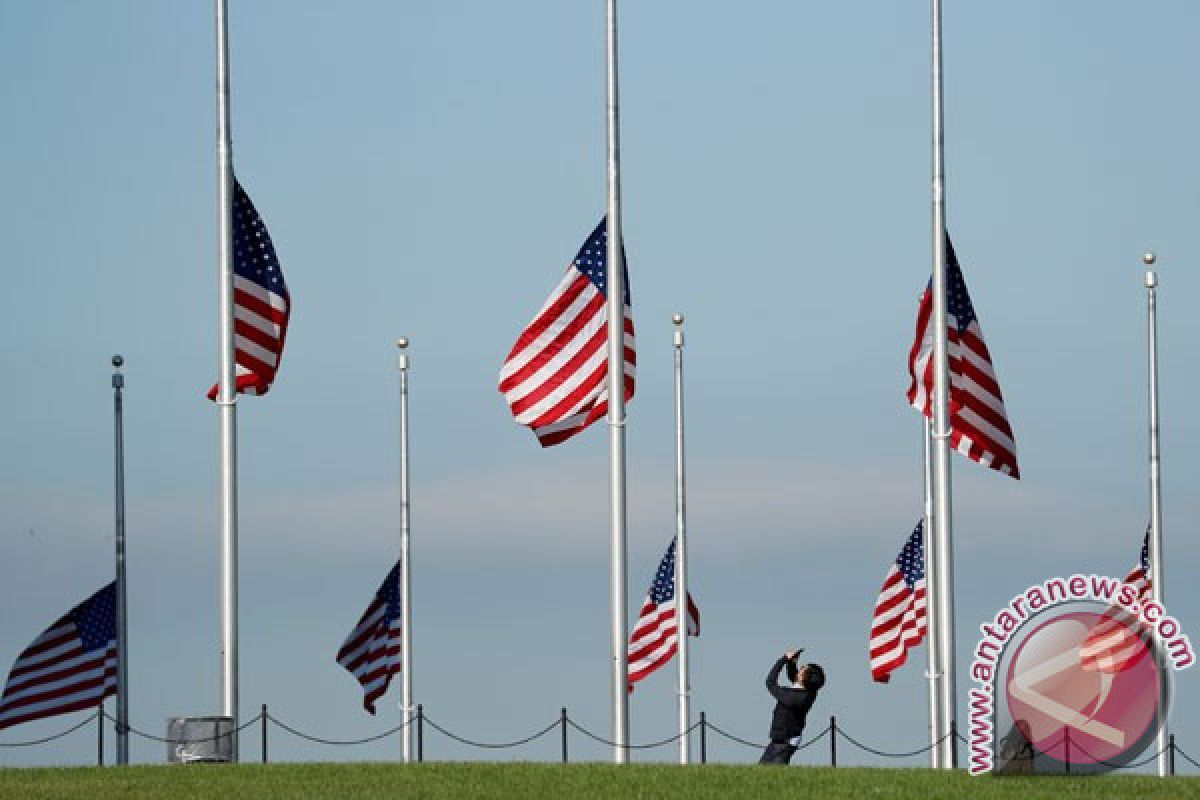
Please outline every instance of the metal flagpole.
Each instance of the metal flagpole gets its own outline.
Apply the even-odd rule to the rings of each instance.
[[[924,537],[926,594],[927,654],[928,660],[927,675],[929,694],[929,719],[931,768],[941,768],[941,754],[937,745],[944,734],[940,727],[941,721],[939,709],[941,674],[938,647],[940,640],[938,627],[936,571],[933,556],[932,518],[933,514],[932,475],[930,424],[928,419],[922,415],[924,480]]]
[[[123,397],[124,378],[120,370],[123,364],[123,357],[118,354],[113,356],[111,362],[114,369],[112,384],[114,392],[114,464],[115,486],[115,539],[117,666],[116,730],[117,734],[116,759],[118,765],[127,765],[129,758],[128,743],[129,704],[128,691],[128,641],[126,577],[126,534],[124,468]]]
[[[628,714],[626,498],[624,363],[624,272],[620,209],[616,0],[606,0],[607,134],[607,240],[608,408],[610,443],[611,578],[612,714],[615,763],[626,763],[628,759]]]
[[[219,507],[220,529],[221,659],[222,714],[232,719],[234,731],[238,726],[238,588],[236,434],[236,409],[233,264],[232,259],[232,205],[233,183],[230,125],[228,19],[227,0],[215,0],[217,59],[217,155],[219,294],[219,375],[217,400],[220,434],[220,494]],[[238,760],[238,735],[231,735],[232,760]]]
[[[402,660],[402,712],[405,723],[411,723],[415,709],[412,691],[412,651],[410,557],[410,509],[408,395],[408,339],[401,337],[396,342],[398,348],[400,435],[400,569],[402,620],[401,656]],[[406,724],[402,732],[402,753],[405,764],[413,761],[413,732],[411,724]]]
[[[1147,291],[1148,325],[1148,388],[1149,410],[1150,534],[1149,551],[1153,600],[1161,606],[1164,602],[1164,587],[1162,537],[1161,480],[1159,437],[1157,324],[1156,294],[1158,281],[1154,266],[1156,259],[1153,253],[1146,253],[1143,257],[1143,262],[1146,266],[1145,285]],[[1168,732],[1164,706],[1166,698],[1164,681],[1158,706],[1159,722],[1156,743],[1158,751],[1157,764],[1159,777],[1165,777],[1170,774],[1170,756],[1168,750]]]
[[[934,394],[932,443],[933,503],[933,532],[937,611],[939,626],[939,693],[940,767],[956,768],[956,743],[946,735],[955,729],[956,701],[951,488],[949,390],[946,271],[947,258],[945,208],[943,71],[942,52],[942,0],[932,0],[932,173],[933,210],[932,215],[934,261],[932,284],[934,347]]]
[[[675,584],[676,618],[678,648],[679,761],[685,765],[690,762],[690,744],[687,732],[690,726],[690,676],[689,672],[687,546],[686,541],[686,512],[684,436],[683,364],[683,315],[677,313],[673,316],[674,330],[675,430],[676,482],[676,535]]]

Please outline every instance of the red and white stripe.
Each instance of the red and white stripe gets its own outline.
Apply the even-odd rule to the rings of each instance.
[[[957,319],[948,310],[947,331],[950,386],[949,407],[951,426],[950,447],[971,460],[1019,480],[1015,442],[992,361],[977,318],[972,318],[961,336]],[[933,310],[932,289],[928,287],[920,302],[914,343],[909,354],[909,369],[912,381],[908,394],[909,403],[932,420],[933,414],[934,378],[933,358],[934,336],[930,322]]]
[[[236,367],[236,390],[240,393],[255,395],[265,394],[275,379],[285,341],[289,316],[289,300],[252,281],[234,275],[234,322]]]
[[[1118,605],[1113,605],[1091,630],[1082,645],[1079,653],[1080,665],[1085,670],[1109,673],[1116,673],[1134,666],[1150,651],[1147,642],[1149,634],[1145,626],[1138,617]],[[1152,599],[1152,583],[1144,568],[1139,564],[1126,576],[1124,583],[1135,587],[1137,594],[1135,602],[1140,606]]]
[[[633,685],[670,661],[678,649],[678,633],[676,603],[674,599],[658,604],[648,595],[640,611],[628,649],[628,681],[631,692]],[[689,592],[688,597],[688,636],[699,637],[699,612]]]
[[[86,652],[74,620],[68,615],[39,636],[17,659],[9,675],[0,703],[0,730],[24,722],[95,707],[117,691],[117,641],[113,638],[106,648]]]
[[[608,379],[606,298],[573,263],[546,303],[517,339],[501,370],[499,386],[517,422],[532,429],[542,446],[551,446],[567,440],[608,413]],[[625,400],[629,401],[634,395],[635,339],[631,307],[624,304],[624,352]]]
[[[927,632],[926,582],[924,576],[915,583],[915,590],[910,589],[897,565],[893,564],[886,577],[875,607],[869,641],[869,653],[870,667],[873,679],[878,682],[887,682],[892,672],[904,664],[907,658],[908,650],[920,644]]]
[[[392,675],[402,672],[402,619],[399,615],[389,618],[387,602],[377,594],[337,653],[337,662],[354,675],[362,687],[364,693],[363,706],[371,715],[376,712],[375,702],[388,690]]]

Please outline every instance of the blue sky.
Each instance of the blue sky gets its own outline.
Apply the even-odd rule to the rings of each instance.
[[[415,692],[434,719],[481,739],[516,738],[547,723],[563,704],[595,731],[607,729],[608,587],[605,438],[599,429],[547,452],[512,422],[494,383],[503,357],[604,209],[603,4],[258,0],[231,3],[233,121],[236,170],[270,229],[295,302],[287,351],[271,395],[240,402],[242,697],[247,713],[267,702],[285,721],[336,739],[367,735],[395,723],[392,701],[372,720],[333,654],[396,555],[396,338],[411,337]],[[831,674],[816,711],[878,746],[909,750],[925,740],[923,653],[885,688],[870,683],[865,654],[867,618],[885,572],[921,511],[920,419],[903,401],[916,302],[930,271],[928,4],[864,0],[856,3],[624,3],[621,8],[624,223],[639,347],[638,395],[630,407],[630,608],[637,607],[673,530],[670,313],[686,313],[692,585],[705,625],[694,651],[696,708],[740,736],[763,738],[771,703],[760,682],[776,653],[801,643]],[[126,355],[133,723],[161,736],[165,717],[218,709],[216,412],[202,395],[217,373],[213,24],[209,2],[6,3],[0,33],[0,95],[6,103],[0,200],[9,287],[0,297],[7,425],[0,429],[1,661],[12,659],[41,628],[112,575],[110,354]],[[1195,3],[1054,2],[950,3],[945,7],[948,221],[1004,391],[1024,476],[1019,484],[959,459],[954,462],[960,671],[977,625],[1028,584],[1069,571],[1124,573],[1136,557],[1147,516],[1143,250],[1159,253],[1167,604],[1186,626],[1199,617],[1192,458],[1200,427],[1187,410],[1196,379],[1196,212]],[[632,699],[633,739],[662,739],[674,726],[672,676],[650,678]],[[4,764],[87,763],[95,744],[82,733],[54,748],[0,753]],[[397,742],[332,752],[280,737],[271,749],[280,758],[392,758]],[[1191,675],[1182,675],[1175,705],[1179,742],[1200,750]],[[480,758],[444,739],[429,739],[430,758]],[[9,740],[62,730],[63,718],[8,731]],[[161,745],[135,741],[135,760],[161,761]],[[713,742],[715,758],[745,760],[755,753]],[[515,754],[550,758],[554,742]],[[579,740],[580,757],[607,756]]]

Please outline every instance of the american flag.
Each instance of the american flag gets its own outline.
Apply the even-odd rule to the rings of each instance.
[[[1115,673],[1131,667],[1147,654],[1146,631],[1137,616],[1114,604],[1089,632],[1080,649],[1080,665],[1084,670]],[[1133,586],[1138,594],[1134,602],[1140,607],[1152,598],[1148,545],[1151,531],[1147,530],[1137,563],[1124,579],[1124,583]]]
[[[117,692],[116,584],[115,580],[75,607],[41,634],[19,655],[10,672],[0,702],[0,730],[27,721],[50,717],[100,705],[105,698]]]
[[[608,272],[606,222],[603,218],[567,268],[565,275],[535,318],[521,333],[500,370],[499,389],[503,394],[517,423],[530,427],[544,448],[567,440],[607,413],[608,381],[606,290]],[[635,345],[628,277],[626,270],[624,308],[624,389],[626,402],[634,395]]]
[[[1014,439],[990,356],[956,256],[947,235],[947,297],[948,351],[950,382],[949,409],[951,420],[950,446],[969,459],[1019,480]],[[909,355],[909,369],[912,381],[908,394],[910,404],[931,419],[933,414],[934,377],[933,360],[934,338],[930,322],[933,310],[931,281],[920,302],[914,343]]]
[[[399,578],[400,565],[399,560],[386,577],[366,610],[337,653],[337,662],[354,675],[364,690],[364,707],[370,714],[375,714],[375,701],[386,692],[393,674],[399,673],[402,668],[402,611]]]
[[[888,682],[891,673],[905,663],[908,650],[920,644],[927,631],[926,587],[924,547],[924,520],[917,525],[889,570],[876,603],[870,634],[869,651],[871,673],[876,682]]]
[[[278,259],[267,229],[241,185],[236,180],[233,208],[234,322],[236,365],[236,392],[257,395],[266,394],[275,378],[283,350],[290,314],[290,297]],[[208,394],[209,399],[216,399],[219,387],[215,384]]]
[[[629,688],[668,662],[677,651],[677,612],[675,598],[675,561],[676,543],[673,539],[659,566],[632,633],[628,651],[628,676]],[[699,612],[689,592],[687,600],[688,606],[688,635],[699,636]]]

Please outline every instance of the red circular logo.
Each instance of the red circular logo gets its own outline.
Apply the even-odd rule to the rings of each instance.
[[[1037,750],[1063,763],[1118,767],[1138,756],[1154,738],[1160,720],[1165,718],[1163,679],[1152,649],[1152,635],[1131,615],[1115,610],[1103,612],[1071,611],[1060,613],[1039,625],[1025,637],[1010,660],[1004,686],[1013,723]]]

